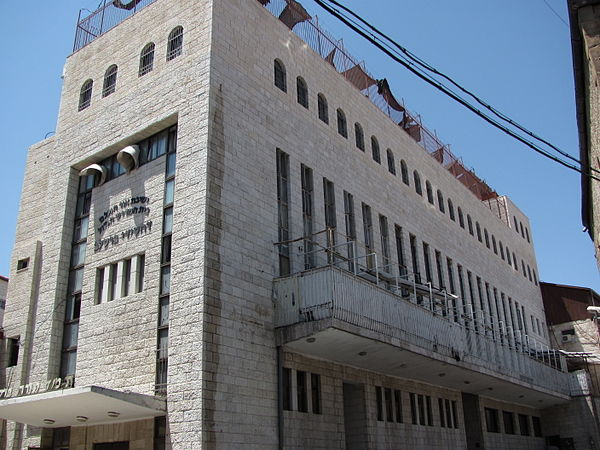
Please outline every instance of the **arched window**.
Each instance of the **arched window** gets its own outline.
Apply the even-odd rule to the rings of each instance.
[[[111,65],[106,71],[104,77],[103,88],[102,93],[102,97],[105,97],[115,92],[116,87],[117,73],[118,69],[116,65]]]
[[[168,37],[167,49],[166,60],[168,61],[172,60],[178,56],[182,54],[183,34],[183,26],[176,26],[170,33]]]
[[[482,242],[482,237],[481,230],[480,226],[478,222],[476,222],[476,230],[477,238],[479,242]]]
[[[381,163],[380,150],[377,138],[374,136],[372,136],[371,139],[372,157],[375,162],[380,163]]]
[[[508,265],[512,267],[512,265],[511,254],[508,246],[506,246],[505,249],[506,254],[506,258]]]
[[[440,212],[445,213],[445,207],[443,195],[441,191],[441,190],[438,189],[437,191],[438,207],[440,211]]]
[[[487,229],[484,228],[484,236],[485,244],[488,249],[490,248],[490,244],[489,235]]]
[[[403,183],[409,186],[410,184],[406,162],[403,160],[402,159],[400,164],[401,166],[401,175]]]
[[[343,111],[339,108],[337,110],[337,123],[338,133],[345,138],[348,136],[347,127],[346,117]]]
[[[84,82],[81,88],[79,102],[78,110],[80,111],[90,106],[91,102],[92,93],[93,87],[93,80],[89,79]]]
[[[529,232],[527,227],[525,227],[526,238],[528,243],[532,242],[530,241],[530,237]]]
[[[459,223],[460,227],[464,229],[465,227],[463,213],[461,207],[458,207],[458,215]]]
[[[139,70],[138,75],[140,77],[148,73],[153,70],[154,54],[155,47],[154,43],[148,43],[143,49],[140,56]]]
[[[396,175],[396,169],[394,156],[391,150],[392,149],[387,149],[386,154],[387,152],[387,157],[388,169],[391,174]]]
[[[513,216],[513,218],[515,229],[516,232],[519,233],[518,224],[518,222],[516,216]]]
[[[318,99],[318,116],[320,120],[327,124],[329,123],[328,112],[328,105],[327,101],[325,97],[322,93],[319,93],[317,97]]]
[[[523,238],[525,238],[524,230],[522,222],[519,223],[520,229],[520,231]]]
[[[455,221],[455,212],[452,200],[449,197],[448,199],[448,208],[450,219],[453,221]]]
[[[308,90],[306,82],[300,77],[297,77],[297,102],[301,105],[308,109],[309,105],[308,98]]]
[[[434,203],[434,199],[431,185],[429,181],[427,179],[426,184],[426,189],[427,199],[429,203],[433,205]]]
[[[532,269],[532,274],[534,282],[534,283],[537,287],[538,283],[537,277],[535,269]]]
[[[504,253],[504,248],[501,240],[498,242],[500,254],[502,260],[506,259],[505,258]]]
[[[274,61],[274,85],[284,92],[288,92],[287,91],[286,70],[284,65],[280,60],[276,59]]]
[[[533,282],[532,276],[531,269],[529,265],[527,265],[527,269],[529,281]]]
[[[467,215],[467,222],[468,230],[470,235],[474,235],[472,221],[471,217],[468,213]]]
[[[514,269],[518,271],[518,267],[517,260],[515,252],[512,253],[513,257]]]
[[[497,244],[496,239],[494,235],[492,235],[492,245],[494,254],[498,254]]]
[[[418,195],[422,195],[422,189],[420,177],[418,172],[415,170],[413,173],[414,182],[415,186],[415,190]]]
[[[362,126],[357,122],[356,124],[355,122],[355,135],[356,147],[363,151],[365,151],[364,133],[363,132]]]

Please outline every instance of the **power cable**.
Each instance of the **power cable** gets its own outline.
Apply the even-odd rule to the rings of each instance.
[[[547,1],[548,0],[543,0],[543,1],[546,5],[554,14],[558,19],[568,27],[569,27],[569,25]]]
[[[351,29],[366,39],[395,61],[402,65],[427,83],[433,86],[447,95],[489,123],[532,149],[538,153],[570,169],[596,180],[600,181],[600,179],[565,161],[548,152],[514,131],[504,126],[494,119],[488,116],[437,80],[431,78],[423,73],[418,69],[414,67],[414,63],[405,60],[388,49],[389,45],[382,44],[376,38],[371,36],[357,24],[337,10],[320,0],[315,0],[316,3]],[[581,165],[579,161],[567,154],[570,159],[573,159]],[[329,1],[339,5],[335,0],[324,0]],[[425,62],[421,62],[424,67],[428,66]],[[394,46],[401,47],[400,45],[394,42]],[[364,19],[360,18],[362,22],[367,23]],[[533,133],[525,131],[534,137]],[[454,84],[458,84],[447,78]],[[358,17],[355,13],[351,13],[355,16]],[[340,5],[344,9],[348,8]]]

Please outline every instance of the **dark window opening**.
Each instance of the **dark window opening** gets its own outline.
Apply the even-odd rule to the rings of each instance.
[[[138,75],[140,77],[148,73],[153,70],[154,53],[155,47],[154,43],[148,43],[143,49],[140,56],[140,59]]]
[[[286,73],[285,68],[282,62],[276,59],[274,62],[274,85],[284,92],[287,92]]]
[[[183,27],[178,26],[169,33],[168,39],[166,60],[169,61],[174,59],[178,56],[182,54],[183,36]]]

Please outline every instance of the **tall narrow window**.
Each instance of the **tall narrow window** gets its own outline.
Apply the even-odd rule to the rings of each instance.
[[[419,173],[415,170],[413,173],[414,182],[415,186],[415,190],[418,195],[422,195],[422,189],[420,177]]]
[[[297,374],[297,406],[299,412],[308,412],[307,380],[306,372],[298,370],[296,374]]]
[[[472,273],[469,271],[467,271],[467,285],[468,283],[470,301],[471,309],[469,312],[471,318],[472,318],[475,331],[479,331],[477,316],[477,307],[476,303],[475,294],[473,287]]]
[[[308,98],[308,90],[306,82],[301,77],[297,77],[297,102],[301,105],[308,109],[309,105]]]
[[[372,135],[371,139],[371,143],[372,155],[373,160],[378,163],[381,163],[380,149],[378,141],[376,137]]]
[[[532,242],[530,241],[530,237],[529,232],[527,227],[525,227],[526,238],[528,243]]]
[[[474,234],[472,220],[469,214],[467,214],[467,220],[468,230],[470,235],[474,236]]]
[[[183,36],[183,27],[177,25],[170,33],[168,37],[166,60],[169,61],[174,59],[178,56],[182,54]]]
[[[464,219],[463,213],[461,207],[458,207],[457,212],[458,210],[458,218],[460,227],[464,229],[465,228]]]
[[[17,366],[19,358],[19,353],[20,341],[18,336],[13,338],[7,338],[7,367],[12,367]]]
[[[478,222],[476,222],[476,230],[477,238],[479,242],[482,242],[482,237],[481,230],[480,226]]]
[[[411,254],[413,274],[416,282],[421,283],[418,257],[416,237],[412,233],[409,237],[409,239]]]
[[[320,375],[316,374],[311,374],[311,388],[312,410],[313,414],[321,414],[322,411],[321,406],[321,384]]]
[[[499,430],[498,411],[499,410],[490,408],[484,408],[485,414],[486,428],[487,432],[495,433],[499,433],[500,429]]]
[[[399,276],[403,276],[408,273],[405,261],[403,245],[403,233],[402,229],[399,225],[395,225],[394,229],[395,233],[395,240],[397,256]]]
[[[374,266],[374,258],[373,254],[374,250],[372,218],[371,213],[371,208],[366,204],[362,202],[363,229],[364,233],[365,249],[367,256],[367,267],[371,270]]]
[[[90,106],[91,102],[93,86],[93,80],[89,79],[85,81],[81,88],[79,100],[79,104],[78,109],[80,111]]]
[[[438,287],[441,289],[445,289],[445,284],[444,279],[441,253],[437,250],[435,250],[435,254],[436,268],[438,276]]]
[[[503,246],[502,241],[500,241],[498,242],[499,246],[499,250],[502,261],[503,260],[505,259],[504,251],[504,247]]]
[[[520,433],[523,436],[528,436],[530,435],[529,422],[528,416],[523,414],[518,414],[518,418]]]
[[[322,93],[319,93],[317,97],[318,103],[318,116],[320,120],[327,124],[329,123],[328,109],[328,105],[327,101],[325,97]]]
[[[492,235],[492,246],[494,254],[498,255],[497,243],[496,239],[494,235]]]
[[[430,282],[434,281],[432,279],[432,272],[430,260],[430,255],[429,246],[427,243],[423,242],[423,255],[425,267],[426,282],[432,283]]]
[[[441,191],[441,190],[438,189],[437,191],[438,207],[440,212],[445,213],[445,205],[443,195]]]
[[[398,423],[402,423],[403,421],[402,406],[401,391],[397,390],[394,390],[394,400],[395,410],[396,422]]]
[[[457,270],[459,286],[459,292],[461,300],[461,304],[462,308],[461,312],[464,316],[466,312],[465,308],[466,300],[466,294],[464,281],[463,268],[461,265],[457,264]]]
[[[104,77],[103,86],[102,97],[106,97],[111,94],[115,92],[116,86],[117,75],[118,69],[116,65],[111,65],[106,71]]]
[[[331,250],[332,253],[328,253],[328,261],[329,263],[333,262],[333,256],[332,254],[335,250],[336,241],[335,236],[337,224],[336,215],[335,198],[334,183],[324,177],[323,181],[324,199],[325,225],[327,229],[327,245]]]
[[[385,387],[384,392],[386,415],[386,421],[391,422],[393,422],[393,408],[392,391],[390,388],[386,388]]]
[[[382,421],[384,420],[383,409],[383,401],[382,396],[383,394],[382,389],[380,386],[376,386],[375,389],[376,403],[377,415],[377,419],[378,421]]]
[[[448,208],[450,219],[453,221],[455,221],[455,212],[452,200],[449,197],[448,199]]]
[[[363,132],[362,126],[357,122],[356,124],[355,122],[355,137],[356,147],[360,149],[361,151],[365,151],[364,133]]]
[[[409,393],[410,404],[411,410],[411,420],[414,425],[418,424],[418,418],[416,400],[416,394],[414,393]]]
[[[148,73],[153,70],[154,55],[155,45],[154,43],[148,43],[143,49],[141,53],[140,58],[138,76],[140,77]]]
[[[484,228],[484,236],[485,244],[488,249],[490,248],[490,244],[489,235],[487,229]]]
[[[283,409],[288,411],[292,410],[292,374],[291,369],[287,368],[282,368],[282,380],[283,402]]]
[[[386,153],[387,153],[388,170],[392,175],[396,175],[396,170],[395,159],[393,153],[391,149],[387,149]]]
[[[429,203],[433,205],[434,203],[434,198],[433,196],[432,187],[429,181],[427,179],[426,184],[426,189],[427,199]]]
[[[304,248],[304,261],[305,269],[309,269],[315,266],[314,258],[315,259],[313,240],[314,226],[313,185],[313,174],[312,169],[304,165],[301,165],[302,202],[303,222]]]
[[[356,240],[356,228],[353,195],[345,191],[344,192],[344,209],[345,227],[346,237],[348,244],[348,250],[349,270],[354,271],[354,258],[356,257],[355,252],[354,244]]]
[[[274,63],[274,83],[277,88],[284,92],[287,92],[287,88],[286,73],[285,67],[281,61],[275,58]]]
[[[341,109],[337,108],[337,123],[338,133],[346,139],[348,135],[346,117],[344,113]]]
[[[388,223],[387,218],[383,215],[379,215],[380,234],[381,238],[382,256],[382,260],[384,268],[384,271],[391,273],[390,260],[389,236]]]
[[[401,174],[402,180],[405,185],[409,186],[410,184],[407,166],[405,161],[403,160],[401,160]]]
[[[448,281],[450,292],[451,294],[455,295],[456,291],[454,277],[453,263],[451,259],[447,258]],[[450,300],[451,304],[453,318],[454,322],[458,322],[458,308],[456,302],[456,297],[454,297]]]
[[[289,239],[289,156],[277,148],[277,190],[278,212],[278,241],[281,243],[278,245],[279,259],[279,272],[280,276],[289,275],[291,269],[289,245],[287,242]]]

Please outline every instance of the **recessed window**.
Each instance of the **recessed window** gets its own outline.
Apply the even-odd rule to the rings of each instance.
[[[490,408],[485,408],[485,416],[486,426],[487,432],[498,433],[500,432],[498,418],[498,410]]]
[[[455,221],[455,212],[452,200],[449,197],[448,199],[448,208],[450,219],[453,221]]]
[[[440,211],[440,212],[445,213],[445,207],[443,195],[441,191],[441,190],[438,189],[437,191],[438,207]]]
[[[153,69],[154,56],[155,44],[153,43],[148,43],[143,49],[140,55],[140,59],[138,75],[140,77],[152,71]]]
[[[91,102],[93,86],[93,80],[89,79],[85,81],[81,88],[79,100],[78,110],[81,111],[86,108],[90,106]]]
[[[365,152],[365,148],[364,135],[362,127],[359,123],[355,123],[355,135],[356,147]]]
[[[489,235],[487,229],[484,228],[484,236],[485,244],[488,249],[490,248],[490,244]]]
[[[498,254],[497,244],[496,239],[494,235],[492,235],[492,245],[494,254]]]
[[[144,268],[145,255],[141,254],[96,269],[96,285],[95,304],[99,304],[126,297],[132,294],[141,292],[143,288]]]
[[[298,370],[296,373],[297,377],[297,406],[299,412],[308,412],[307,382],[306,372]]]
[[[502,260],[506,259],[505,258],[504,253],[504,248],[502,242],[503,241],[499,241],[498,243],[500,255]]]
[[[379,421],[383,421],[383,408],[382,393],[382,389],[380,386],[376,386],[375,389],[376,402],[377,420]]]
[[[504,431],[505,434],[515,434],[514,415],[512,412],[504,411],[502,413],[503,417]]]
[[[338,133],[346,139],[348,135],[346,117],[344,113],[341,109],[337,108],[337,123]]]
[[[458,207],[458,215],[459,223],[460,227],[464,229],[465,228],[464,219],[463,213],[461,207]]]
[[[274,85],[284,92],[287,92],[286,72],[285,67],[281,61],[275,58],[274,63]]]
[[[474,234],[472,220],[469,214],[467,214],[467,223],[469,234],[473,236]]]
[[[17,261],[17,271],[27,269],[29,265],[30,258],[24,258]]]
[[[375,162],[380,163],[381,161],[379,144],[377,139],[375,136],[371,136],[371,141],[372,157]]]
[[[283,405],[283,409],[288,411],[292,410],[292,374],[291,369],[287,368],[282,368],[282,375]]]
[[[387,149],[386,153],[387,153],[388,170],[392,175],[396,175],[396,169],[394,156],[391,150],[392,149]]]
[[[415,190],[418,195],[422,195],[422,189],[420,177],[419,173],[415,170],[413,173],[414,182],[415,186]]]
[[[311,374],[311,388],[312,410],[313,414],[321,414],[322,410],[321,405],[321,382],[320,375],[316,374]]]
[[[111,65],[106,71],[104,77],[103,88],[102,93],[102,97],[106,97],[111,94],[115,92],[116,87],[117,73],[118,69],[116,65]]]
[[[18,364],[19,350],[19,337],[12,338],[7,338],[7,367],[13,367]]]
[[[398,423],[402,423],[403,421],[402,406],[401,391],[397,390],[394,390],[394,402],[395,408],[396,422]]]
[[[318,101],[318,116],[320,120],[327,124],[329,123],[328,110],[328,104],[326,99],[324,95],[320,93],[319,93],[317,97]]]
[[[306,82],[300,77],[297,77],[297,102],[301,105],[308,109],[309,105],[308,100],[308,90]]]
[[[476,222],[476,228],[477,238],[479,242],[482,242],[482,237],[481,230],[480,226],[478,222]]]
[[[523,414],[518,414],[518,419],[519,423],[520,433],[523,436],[529,436],[530,434],[529,423],[528,416]]]
[[[401,160],[401,175],[403,183],[408,186],[410,185],[407,166],[405,161],[403,160]]]
[[[168,37],[167,49],[166,60],[168,61],[172,60],[178,56],[182,54],[183,36],[183,26],[176,26],[170,33]]]
[[[542,437],[542,433],[540,417],[532,416],[531,419],[532,419],[533,431],[535,437]]]
[[[431,185],[429,181],[427,179],[426,184],[426,189],[427,199],[429,203],[433,205],[434,203],[434,199]]]

